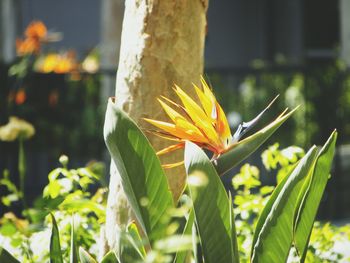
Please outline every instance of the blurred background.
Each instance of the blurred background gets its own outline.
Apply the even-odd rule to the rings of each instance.
[[[210,1],[208,13],[208,27],[205,52],[205,76],[214,89],[218,99],[227,113],[233,131],[241,121],[248,121],[258,114],[274,96],[281,95],[266,120],[270,119],[286,107],[292,108],[300,104],[301,108],[262,149],[278,141],[282,148],[293,144],[307,149],[312,143],[323,144],[335,127],[339,132],[338,146],[332,174],[320,211],[320,217],[326,219],[341,219],[350,217],[350,178],[348,174],[350,170],[350,70],[350,0],[234,0]],[[94,160],[105,161],[108,168],[108,160],[102,136],[103,117],[107,98],[113,96],[123,16],[123,1],[115,0],[0,0],[0,126],[6,124],[10,116],[15,115],[32,123],[36,130],[35,136],[26,142],[27,162],[26,194],[32,201],[47,183],[47,174],[58,165],[58,159],[61,154],[69,155],[71,166],[83,165]],[[18,147],[15,142],[0,142],[0,172],[7,167],[17,182]],[[259,153],[247,160],[261,167]],[[42,38],[39,46],[35,44],[34,38]]]

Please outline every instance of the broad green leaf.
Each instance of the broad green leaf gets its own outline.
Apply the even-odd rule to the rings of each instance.
[[[137,225],[133,222],[131,222],[127,227],[127,233],[130,235],[132,243],[134,247],[138,252],[138,253],[141,257],[142,258],[146,256],[146,253],[142,239],[137,228]]]
[[[235,257],[235,262],[239,262],[239,256],[238,243],[237,239],[236,228],[234,218],[234,212],[233,208],[231,192],[229,192],[229,204],[230,214],[230,218],[231,226],[230,224],[232,239],[232,252]]]
[[[233,243],[232,212],[230,208],[230,203],[225,189],[214,167],[204,152],[196,145],[190,142],[186,142],[185,153],[185,166],[187,174],[187,181],[190,194],[193,201],[193,207],[195,215],[195,219],[198,227],[198,233],[205,262],[207,263],[216,262],[236,262],[237,256],[233,254]]]
[[[71,229],[71,236],[70,253],[70,261],[71,263],[75,263],[78,262],[78,253],[76,241],[75,232],[74,219],[74,215],[72,216]]]
[[[306,252],[313,225],[321,199],[327,183],[335,151],[335,146],[338,132],[334,131],[318,154],[314,170],[310,177],[309,184],[305,184],[302,191],[303,195],[300,199],[300,203],[297,207],[298,210],[295,217],[294,228],[295,237],[294,242],[299,255],[304,256]]]
[[[53,214],[50,213],[52,221],[52,231],[50,241],[50,263],[63,263],[62,253],[61,250],[59,232],[58,227],[55,219]]]
[[[11,255],[8,251],[1,247],[0,248],[0,262],[13,263],[19,263],[19,261]]]
[[[132,222],[127,225],[126,230],[121,230],[120,235],[120,239],[119,243],[118,248],[116,252],[117,257],[119,258],[121,262],[130,263],[143,261],[144,257],[145,257],[146,253],[143,242],[139,233],[136,225],[135,222]]]
[[[192,248],[192,236],[190,235],[177,235],[175,234],[160,240],[156,241],[154,246],[156,250],[160,251],[165,254],[175,253],[178,251],[190,251]]]
[[[260,147],[280,126],[294,113],[297,108],[286,114],[281,115],[272,122],[257,132],[250,136],[230,146],[228,150],[217,158],[212,161],[219,175],[221,175],[228,171],[241,162],[245,159]]]
[[[198,263],[203,261],[201,257],[200,259],[202,260],[199,260],[200,255],[199,254],[198,247],[198,243],[197,236],[198,238],[198,233],[197,229],[198,229],[197,223],[195,220],[192,227],[192,237],[193,255],[193,262],[191,263]]]
[[[120,262],[117,257],[114,251],[109,251],[103,258],[100,263],[118,263]]]
[[[293,220],[296,206],[298,202],[298,198],[306,178],[312,169],[316,158],[317,151],[317,147],[313,146],[305,156],[300,160],[298,164],[292,172],[284,178],[282,182],[276,187],[258,220],[253,239],[251,262],[262,262],[266,263],[275,262],[286,262],[293,240]]]
[[[159,159],[146,137],[132,120],[120,109],[119,109],[110,98],[107,108],[104,129],[104,137],[109,151],[121,177],[122,185],[137,219],[147,236],[151,242],[157,239],[157,237],[164,236],[166,227],[162,219],[168,209],[174,206],[172,197],[167,180]]]
[[[190,212],[191,213],[189,213],[185,227],[183,231],[183,235],[191,235],[192,233],[192,229],[194,222],[194,212],[192,208]],[[184,263],[187,255],[188,253],[188,251],[178,251],[176,254],[175,258],[174,263]]]
[[[79,253],[80,263],[97,263],[97,261],[85,250],[81,247],[79,247]]]

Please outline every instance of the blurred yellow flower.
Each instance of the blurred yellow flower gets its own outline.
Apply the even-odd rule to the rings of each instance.
[[[45,56],[39,58],[36,62],[34,67],[36,71],[44,73],[54,73],[52,72],[59,74],[65,73],[69,73],[77,69],[77,63],[75,57],[75,53],[71,51],[67,51],[69,52],[61,53],[50,53]]]
[[[6,212],[0,220],[0,224],[4,225],[8,223],[12,223],[16,228],[16,230],[21,232],[22,233],[27,233],[28,231],[28,227],[29,223],[27,220],[18,218],[15,214],[11,212]]]
[[[194,142],[201,147],[212,151],[214,155],[218,155],[225,151],[229,145],[232,136],[228,122],[225,114],[203,77],[201,79],[202,89],[195,85],[194,86],[197,95],[201,105],[198,104],[179,87],[175,86],[175,91],[184,106],[182,106],[164,97],[158,99],[162,107],[173,123],[166,122],[144,118],[146,121],[162,130],[153,132],[159,136],[179,143],[170,146],[156,153],[160,155],[183,147],[186,140]],[[168,105],[168,103],[176,107],[178,112]]]
[[[3,141],[13,141],[20,138],[24,139],[28,139],[32,137],[35,133],[35,130],[32,124],[22,119],[18,118],[14,116],[9,117],[9,121],[6,125],[0,126],[0,140]]]

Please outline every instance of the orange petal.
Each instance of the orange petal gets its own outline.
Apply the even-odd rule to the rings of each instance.
[[[219,134],[220,134],[220,138],[225,139],[223,140],[229,139],[232,137],[229,124],[228,123],[226,116],[223,110],[219,104],[217,103],[216,102],[217,116],[217,122],[216,129]]]
[[[197,134],[193,134],[192,131],[189,131],[185,129],[182,129],[174,124],[160,121],[149,119],[144,118],[144,120],[161,129],[176,137],[186,140],[194,141],[198,141],[198,136]]]
[[[168,153],[172,151],[178,150],[179,149],[184,148],[185,143],[183,142],[178,144],[172,145],[161,150],[156,153],[158,156],[161,155]]]
[[[180,162],[169,164],[164,164],[161,166],[165,169],[170,169],[184,164],[184,161],[180,161]]]
[[[167,132],[176,137],[183,138],[178,133],[176,129],[175,124],[150,119],[144,118],[144,120],[157,127]]]
[[[193,141],[200,142],[208,142],[208,140],[196,126],[186,120],[181,118],[176,118],[175,121],[176,128],[182,130],[191,137]]]
[[[173,141],[178,141],[176,142],[183,141],[181,138],[175,137],[175,136],[165,132],[153,130],[145,130],[148,132],[152,133],[157,136],[159,137]]]
[[[172,120],[173,121],[175,122],[175,119],[178,118],[183,118],[183,116],[181,115],[176,111],[169,106],[165,103],[162,100],[158,99],[159,102],[166,113]]]
[[[198,128],[181,115],[170,107],[165,103],[159,99],[158,99],[161,105],[170,118],[172,119],[175,124],[176,128],[182,130],[187,134],[191,136],[195,136],[197,139],[192,138],[192,140],[200,142],[207,142],[206,138],[204,137]]]
[[[229,125],[225,114],[222,108],[216,100],[216,99],[205,80],[204,79],[202,75],[201,77],[201,81],[204,92],[204,97],[207,97],[206,101],[208,109],[209,112],[209,110],[212,112],[215,108],[209,109],[209,105],[210,101],[213,105],[213,100],[214,102],[215,107],[216,119],[216,130],[219,134],[221,139],[224,141],[232,137]]]
[[[211,116],[212,108],[213,108],[213,104],[209,97],[205,96],[205,95],[201,89],[198,86],[194,85],[195,89],[196,92],[198,97],[201,102],[202,106],[205,111],[207,115],[207,116]]]
[[[188,114],[197,127],[200,129],[213,144],[219,144],[220,142],[219,138],[214,128],[211,123],[212,121],[205,113],[202,108],[191,99],[182,89],[177,86],[176,87],[175,91],[181,100]]]
[[[201,78],[201,83],[203,88],[204,94],[207,98],[208,97],[211,102],[216,102],[216,99],[214,95],[208,85],[202,75]]]

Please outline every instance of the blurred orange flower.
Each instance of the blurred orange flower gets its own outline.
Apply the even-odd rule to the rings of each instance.
[[[26,29],[25,34],[26,37],[28,38],[32,38],[40,40],[43,40],[47,35],[47,29],[44,23],[40,21],[34,21],[30,23]]]
[[[53,90],[49,95],[48,100],[48,102],[51,107],[55,107],[57,105],[59,97],[58,91],[57,90]]]
[[[18,39],[16,40],[16,44],[17,54],[21,56],[31,54],[38,53],[40,50],[41,46],[41,42],[44,41],[47,36],[47,29],[43,22],[39,21],[32,21],[26,29],[25,34],[25,38],[23,39]]]
[[[27,38],[23,40],[21,39],[17,39],[16,42],[16,46],[17,54],[20,56],[36,53],[38,53],[40,50],[40,46],[41,48],[40,42],[35,39],[29,38]]]
[[[19,105],[23,104],[26,100],[27,96],[26,97],[26,93],[24,89],[20,89],[16,94],[15,99],[16,104]]]

